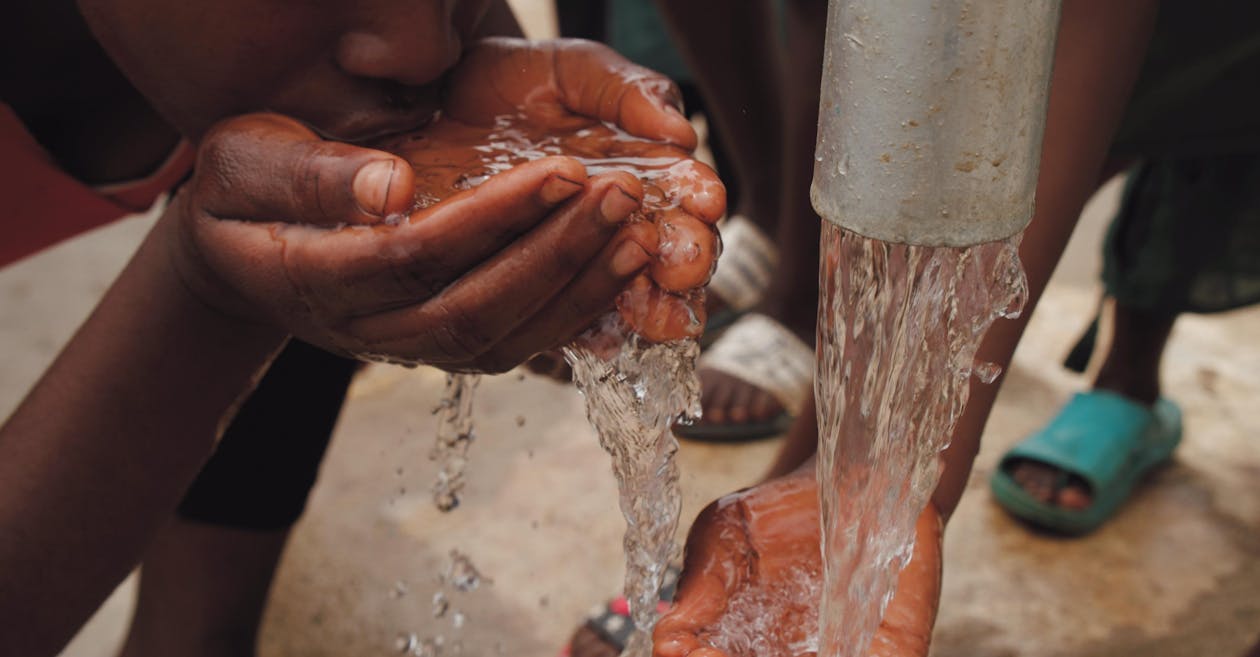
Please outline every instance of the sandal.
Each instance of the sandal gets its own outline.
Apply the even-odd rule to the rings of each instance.
[[[773,272],[778,262],[777,246],[751,221],[741,215],[733,215],[718,225],[723,247],[716,268],[707,286],[708,292],[721,300],[726,307],[710,315],[706,324],[706,334],[711,336],[734,323],[741,315],[760,302],[769,286]]]
[[[787,429],[804,404],[812,388],[815,351],[783,325],[764,315],[748,312],[722,334],[700,357],[697,367],[720,371],[774,395],[785,410],[776,417],[760,422],[712,424],[675,424],[674,431],[678,437],[701,441],[732,442],[755,440],[781,434]]]
[[[1026,439],[1006,454],[990,481],[992,491],[998,503],[1012,514],[1042,528],[1069,535],[1082,535],[1095,529],[1112,516],[1129,496],[1142,476],[1156,466],[1169,460],[1182,435],[1181,411],[1172,401],[1161,398],[1150,408],[1112,392],[1096,390],[1077,394],[1044,429]],[[1010,474],[1012,467],[1021,460],[1041,462],[1061,471],[1056,490],[1061,490],[1072,477],[1077,477],[1089,487],[1092,503],[1084,510],[1074,510],[1038,500],[1017,483]]]

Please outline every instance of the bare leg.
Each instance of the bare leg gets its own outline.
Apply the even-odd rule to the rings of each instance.
[[[784,57],[778,61],[777,88],[781,92],[778,143],[772,160],[776,166],[764,179],[778,188],[778,202],[771,213],[778,219],[772,234],[782,256],[764,301],[756,310],[779,321],[808,343],[813,343],[818,291],[817,274],[819,223],[808,199],[812,178],[827,4],[824,0],[792,0],[784,6]],[[704,422],[737,424],[770,420],[783,412],[783,406],[772,394],[747,382],[718,371],[702,370],[700,376],[704,397]],[[740,76],[737,82],[753,92],[765,93],[752,86],[747,78]],[[688,3],[669,3],[675,6],[692,5]],[[764,126],[756,126],[765,134]],[[714,105],[731,106],[724,102]]]
[[[685,60],[705,98],[712,116],[708,117],[729,151],[740,186],[741,198],[731,199],[731,206],[772,235],[777,225],[780,139],[779,128],[782,112],[780,96],[778,41],[772,3],[766,0],[749,0],[734,6],[726,0],[689,0],[682,2],[657,1],[657,6],[665,19]]]
[[[136,611],[120,657],[245,657],[254,655],[257,633],[273,575],[288,535],[288,530],[260,531],[233,529],[177,520],[160,532],[147,551],[142,567]]]

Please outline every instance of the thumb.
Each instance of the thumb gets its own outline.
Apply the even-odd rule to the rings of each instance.
[[[194,180],[194,198],[204,211],[218,218],[251,221],[269,221],[326,226],[378,223],[390,215],[408,211],[414,203],[414,174],[406,159],[386,152],[325,140],[296,120],[281,115],[261,113],[230,118],[211,129],[200,144]]]

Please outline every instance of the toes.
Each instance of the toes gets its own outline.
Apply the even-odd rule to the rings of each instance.
[[[702,404],[704,411],[703,420],[710,424],[722,424],[726,422],[728,417],[727,412],[731,399],[731,387],[721,374],[709,371],[702,371],[700,375],[702,390]]]
[[[763,422],[768,421],[785,411],[780,402],[771,394],[762,390],[757,390],[750,404],[750,413],[754,421]]]
[[[732,382],[731,389],[731,399],[728,408],[728,412],[730,419],[733,423],[740,424],[748,423],[750,419],[749,410],[755,390],[743,382]]]
[[[1085,483],[1078,478],[1074,477],[1059,491],[1056,500],[1058,506],[1075,511],[1082,511],[1088,508],[1092,501],[1088,487]]]
[[[1012,466],[1011,474],[1012,479],[1031,496],[1039,502],[1048,503],[1054,500],[1055,494],[1055,487],[1059,477],[1058,471],[1047,465],[1031,461],[1022,461]]]

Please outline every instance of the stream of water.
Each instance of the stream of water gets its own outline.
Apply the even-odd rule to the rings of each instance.
[[[820,431],[818,470],[820,485],[824,574],[819,657],[865,657],[901,571],[912,553],[916,519],[928,502],[941,473],[940,456],[967,401],[972,373],[990,384],[1000,371],[992,364],[977,364],[974,356],[987,329],[997,318],[1018,316],[1027,292],[1017,253],[1018,238],[966,248],[938,248],[898,245],[865,238],[823,221],[818,326],[819,355],[816,385]]]
[[[434,412],[438,417],[438,429],[433,450],[428,457],[438,463],[438,474],[432,489],[435,507],[444,512],[449,512],[460,504],[460,495],[465,484],[464,474],[467,466],[469,449],[474,439],[474,423],[472,413],[475,390],[481,378],[475,374],[449,373],[441,400]]]
[[[428,207],[524,162],[552,155],[574,156],[592,176],[611,171],[629,171],[643,182],[642,208],[626,224],[650,224],[659,235],[653,265],[617,301],[617,308],[564,350],[577,387],[584,397],[588,417],[611,460],[627,528],[624,540],[626,559],[625,594],[637,629],[622,655],[645,657],[651,653],[650,632],[656,620],[658,591],[675,547],[674,539],[681,507],[672,423],[697,419],[700,409],[695,364],[699,349],[694,338],[703,327],[703,284],[713,270],[701,266],[713,260],[720,245],[714,230],[684,209],[722,192],[719,184],[707,181],[685,150],[633,137],[611,125],[592,122],[563,129],[533,125],[523,116],[504,116],[490,126],[469,125],[443,118],[419,132],[378,145],[406,157],[416,170],[416,207]],[[473,375],[450,374],[440,407],[437,442],[431,456],[441,467],[433,490],[435,504],[444,512],[458,507],[472,431],[472,398],[478,379]]]
[[[677,421],[692,421],[700,416],[699,382],[695,374],[695,362],[700,350],[694,339],[649,345],[632,334],[618,340],[616,350],[591,348],[589,338],[581,338],[565,350],[566,360],[572,365],[574,382],[584,397],[588,419],[597,432],[601,446],[609,453],[618,487],[620,507],[627,526],[623,541],[626,563],[624,590],[636,629],[622,653],[623,657],[645,657],[651,654],[650,632],[657,618],[657,601],[664,574],[675,549],[674,537],[679,519],[681,498],[678,486],[679,473],[674,457],[679,446],[670,428]],[[592,331],[605,333],[600,342],[606,342],[611,319]]]

